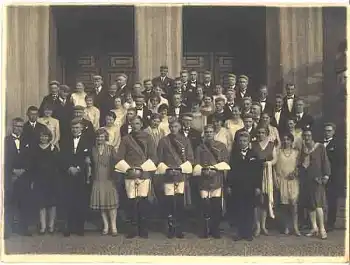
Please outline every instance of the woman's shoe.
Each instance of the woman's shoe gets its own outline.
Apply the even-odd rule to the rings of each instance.
[[[40,229],[39,231],[39,235],[45,235],[46,233],[46,229]]]
[[[106,229],[102,230],[101,235],[103,236],[108,235],[108,230],[104,230]]]
[[[294,235],[300,237],[301,235],[300,231],[298,230],[294,230]]]
[[[55,229],[53,228],[49,228],[48,231],[49,234],[53,235],[55,233]]]
[[[288,235],[290,234],[290,232],[288,228],[285,228],[283,234]]]
[[[305,236],[310,237],[318,236],[318,231],[316,230],[311,230],[309,233],[305,234]]]
[[[258,237],[259,236],[261,231],[260,228],[261,227],[257,228],[256,228],[254,232],[254,237]]]
[[[112,237],[116,237],[118,234],[117,230],[113,231],[112,230],[111,235]]]
[[[261,230],[261,234],[262,234],[266,236],[270,235],[269,234],[267,229],[266,228],[262,228]]]
[[[321,231],[320,234],[321,239],[323,240],[327,239],[327,233],[324,229],[324,231]]]

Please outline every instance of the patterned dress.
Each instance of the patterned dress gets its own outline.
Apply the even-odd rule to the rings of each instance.
[[[297,169],[299,154],[298,150],[291,150],[291,154],[287,156],[282,150],[278,150],[277,157],[277,161],[275,166],[277,187],[279,188],[280,194],[280,200],[281,204],[287,204],[291,203],[293,204],[297,203],[299,195],[299,180],[297,175],[294,179],[290,179],[289,176],[292,173]]]
[[[106,210],[118,208],[119,202],[117,190],[115,181],[117,181],[113,179],[113,174],[114,166],[116,163],[116,153],[115,149],[111,146],[106,144],[102,153],[100,154],[97,146],[94,146],[92,150],[92,174],[93,180],[91,196],[90,204],[90,208],[97,210]]]

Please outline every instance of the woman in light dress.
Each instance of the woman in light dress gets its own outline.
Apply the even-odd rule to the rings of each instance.
[[[109,231],[109,224],[111,228],[110,231],[112,236],[117,236],[117,227],[116,225],[117,209],[119,205],[119,200],[115,180],[113,176],[114,165],[116,164],[116,149],[107,144],[108,134],[105,129],[101,128],[96,131],[96,143],[92,150],[92,156],[89,160],[91,165],[92,189],[90,203],[90,208],[101,212],[103,223],[102,235],[107,235]],[[110,222],[107,221],[109,217]]]
[[[118,127],[115,125],[116,115],[114,112],[110,111],[109,111],[106,116],[105,120],[106,122],[106,126],[102,127],[103,128],[107,131],[108,135],[108,137],[107,144],[113,146],[117,151],[118,149],[120,144],[121,138],[120,131],[120,127]]]
[[[229,131],[231,134],[233,139],[234,139],[236,132],[244,127],[244,124],[242,119],[241,118],[241,112],[239,106],[235,105],[232,110],[232,114],[231,119],[226,120],[225,125],[225,126]]]
[[[92,95],[87,95],[85,98],[86,103],[86,107],[84,110],[85,115],[86,119],[90,121],[93,125],[95,132],[98,128],[99,130],[100,124],[99,125],[100,120],[100,110],[96,107],[94,105],[94,96]]]
[[[192,124],[192,128],[196,129],[197,130],[202,133],[204,130],[205,117],[204,117],[200,111],[200,103],[197,101],[193,101],[195,102],[192,102],[191,112],[193,117]]]
[[[124,101],[123,106],[126,110],[130,108],[135,108],[136,106],[135,101],[134,101],[131,93],[129,92],[127,93],[126,93],[124,97]]]
[[[123,106],[122,104],[122,100],[120,97],[116,97],[114,100],[114,103],[115,107],[111,111],[115,113],[116,117],[115,122],[114,124],[119,128],[125,123],[126,115],[126,110]]]
[[[163,104],[169,105],[169,103],[167,99],[162,96],[164,92],[163,91],[161,87],[157,86],[156,85],[153,89],[152,95],[154,95],[160,98],[159,99],[158,107]],[[151,104],[150,99],[152,98],[150,98],[148,102],[148,106],[150,109]]]
[[[260,121],[263,125],[268,127],[269,133],[268,137],[270,138],[270,141],[274,143],[276,148],[280,148],[281,144],[281,141],[279,135],[278,129],[270,124],[271,119],[269,114],[267,112],[263,112],[261,115],[261,121]]]
[[[159,127],[159,129],[163,131],[166,137],[170,132],[169,126],[168,111],[169,107],[167,106],[169,105],[163,104],[159,106],[158,111],[161,116],[161,121]]]
[[[233,143],[233,138],[229,130],[222,126],[223,124],[223,120],[221,116],[220,115],[216,115],[214,114],[212,119],[212,123],[214,128],[214,140],[221,142],[225,145],[229,153],[231,152]]]
[[[299,187],[298,165],[299,159],[299,151],[293,148],[294,137],[290,132],[282,136],[282,144],[281,148],[277,152],[277,161],[275,167],[275,171],[276,175],[275,184],[276,188],[279,190],[280,196],[280,201],[282,213],[282,217],[284,228],[284,234],[288,235],[290,232],[290,228],[292,228],[295,235],[300,236],[301,234],[298,227],[298,209]]]
[[[58,119],[52,118],[53,110],[53,106],[49,104],[48,104],[43,107],[44,116],[39,118],[38,119],[37,121],[42,124],[46,126],[50,131],[52,135],[52,138],[50,143],[55,146],[58,147],[58,143],[60,139],[60,128]]]
[[[83,106],[84,108],[86,107],[86,103],[85,98],[87,94],[86,92],[85,94],[85,87],[83,83],[82,82],[78,82],[76,85],[76,87],[75,92],[71,94],[71,102],[72,102],[74,106]]]
[[[286,123],[287,121],[287,132],[291,133],[294,137],[293,148],[299,150],[301,150],[303,141],[302,136],[302,130],[298,129],[295,128],[296,122],[296,118],[292,117],[288,118],[287,117]]]

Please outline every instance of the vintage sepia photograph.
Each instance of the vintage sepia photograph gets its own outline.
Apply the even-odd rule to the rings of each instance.
[[[347,205],[348,187],[346,125],[347,74],[347,7],[331,5],[286,6],[266,6],[258,2],[253,6],[236,5],[142,4],[56,4],[8,5],[4,7],[2,104],[1,181],[1,234],[2,262],[20,255],[40,256],[45,255],[83,255],[88,262],[90,256],[116,256],[115,261],[124,256],[176,256],[197,257],[299,257],[299,261],[306,257],[340,258],[337,261],[349,261]]]

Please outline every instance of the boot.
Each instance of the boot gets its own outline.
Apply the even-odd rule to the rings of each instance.
[[[200,237],[203,238],[207,238],[209,237],[210,229],[210,202],[209,198],[203,198],[202,201],[202,231]]]
[[[138,234],[138,226],[137,228],[138,222],[137,223],[138,219],[137,199],[135,198],[131,199],[128,199],[129,201],[130,221],[129,226],[127,233],[127,238],[130,239],[136,237]]]
[[[174,238],[175,236],[175,229],[174,210],[174,204],[175,196],[164,196],[164,205],[167,212],[166,211],[167,219],[167,237],[170,238]]]
[[[148,198],[146,197],[140,197],[139,200],[139,208],[138,206],[139,214],[139,220],[138,218],[139,224],[139,236],[142,238],[148,238],[148,229],[147,218],[147,214],[149,210],[148,203]]]
[[[218,239],[221,238],[220,231],[219,227],[220,225],[222,210],[221,201],[221,197],[213,197],[215,198],[211,198],[210,201],[211,215],[212,221],[210,229],[210,235],[214,238]]]
[[[183,227],[184,208],[184,194],[176,194],[175,197],[175,223],[176,221],[175,228],[175,233],[177,238],[184,238]]]

